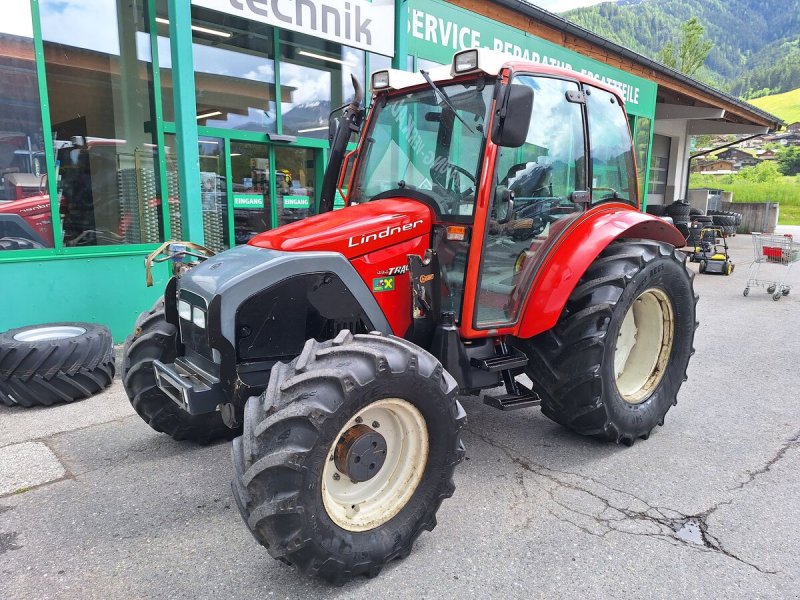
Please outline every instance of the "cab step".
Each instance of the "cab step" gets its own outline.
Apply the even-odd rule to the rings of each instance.
[[[505,411],[521,409],[541,405],[541,399],[537,393],[529,389],[519,382],[516,382],[517,393],[508,393],[496,396],[485,394],[483,399],[485,404],[494,408]]]
[[[486,371],[493,372],[499,372],[524,367],[528,364],[528,359],[526,355],[511,347],[504,352],[488,358],[471,358],[471,365],[476,368]]]

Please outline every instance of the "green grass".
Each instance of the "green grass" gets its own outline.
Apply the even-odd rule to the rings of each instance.
[[[780,94],[763,97],[747,101],[760,108],[781,118],[788,124],[800,121],[800,88]]]
[[[733,192],[733,202],[776,202],[780,203],[779,223],[783,225],[800,225],[800,176],[792,177],[780,177],[777,181],[766,183],[757,183],[742,181],[730,183],[724,183],[725,176],[702,176],[692,175],[690,187],[695,188],[704,187],[720,189]]]

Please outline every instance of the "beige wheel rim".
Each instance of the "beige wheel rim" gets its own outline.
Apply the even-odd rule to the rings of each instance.
[[[617,338],[614,356],[614,372],[618,391],[624,400],[631,404],[638,404],[646,400],[659,384],[666,370],[671,352],[674,336],[674,317],[672,304],[665,292],[657,288],[651,288],[642,293],[629,308],[624,318]]]
[[[357,532],[371,530],[387,522],[400,512],[414,494],[423,476],[427,462],[429,449],[428,431],[424,417],[417,408],[407,401],[399,398],[390,398],[377,401],[363,408],[351,418],[340,431],[329,450],[322,476],[322,497],[325,510],[334,523],[346,530]],[[337,468],[334,457],[337,447],[351,428],[365,425],[371,427],[382,435],[386,443],[386,453],[384,462],[375,475],[367,481],[355,482]]]

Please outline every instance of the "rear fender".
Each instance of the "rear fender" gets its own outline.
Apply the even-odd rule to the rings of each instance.
[[[523,338],[531,337],[551,328],[556,324],[571,293],[589,266],[610,243],[619,238],[641,238],[665,242],[677,247],[685,246],[686,240],[674,226],[659,218],[624,205],[614,204],[595,209],[574,224],[556,243],[550,250],[541,267],[528,295],[528,301],[523,310],[516,336]]]

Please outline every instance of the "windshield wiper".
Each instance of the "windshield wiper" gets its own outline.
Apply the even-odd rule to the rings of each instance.
[[[452,104],[448,96],[439,88],[435,84],[430,77],[427,71],[421,69],[420,72],[426,81],[431,87],[440,99],[440,104],[444,103],[472,134],[476,133],[467,123],[458,113]]]

